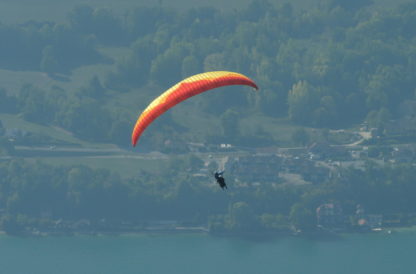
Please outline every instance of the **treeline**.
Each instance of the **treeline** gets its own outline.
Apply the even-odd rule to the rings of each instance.
[[[27,226],[38,227],[50,225],[59,220],[73,222],[84,219],[97,223],[102,220],[119,225],[124,222],[144,224],[153,220],[175,220],[179,222],[195,224],[208,224],[214,232],[286,232],[293,227],[308,230],[316,230],[316,208],[323,203],[331,202],[340,205],[346,215],[353,215],[358,204],[365,208],[367,213],[380,214],[403,214],[416,212],[416,203],[414,197],[416,190],[414,183],[415,171],[411,165],[402,165],[381,167],[368,163],[364,170],[352,169],[342,169],[340,175],[316,185],[277,185],[265,184],[258,186],[239,187],[228,177],[229,190],[225,193],[210,179],[190,176],[193,170],[198,170],[203,163],[193,156],[183,159],[172,159],[167,169],[158,175],[142,172],[135,178],[126,179],[107,170],[75,165],[67,167],[46,165],[42,163],[17,160],[7,161],[0,163],[0,203],[2,212],[1,227],[13,234]],[[191,168],[190,172],[177,172]]]
[[[115,61],[115,71],[106,75],[101,87],[119,92],[152,84],[167,87],[185,77],[199,72],[213,70],[232,70],[247,74],[255,79],[261,88],[261,95],[258,102],[244,92],[233,91],[213,94],[200,102],[202,111],[220,114],[231,108],[242,114],[252,108],[271,116],[288,116],[297,124],[318,127],[348,127],[366,119],[373,124],[379,125],[392,118],[398,118],[401,104],[415,98],[416,51],[414,40],[416,19],[414,3],[405,4],[391,10],[373,10],[370,1],[326,0],[310,10],[294,10],[290,3],[278,7],[265,0],[256,0],[239,11],[222,11],[215,8],[198,8],[180,12],[161,7],[142,7],[129,10],[123,17],[104,9],[95,9],[87,5],[78,6],[68,14],[68,22],[64,24],[31,21],[18,25],[0,25],[0,32],[0,69],[39,70],[52,74],[66,72],[83,65],[110,61],[97,50],[104,47],[128,47],[131,51],[129,56]],[[88,139],[112,141],[113,136],[107,138],[102,133],[109,125],[98,120],[115,115],[101,109],[95,102],[84,98],[90,96],[101,98],[101,92],[95,93],[97,88],[89,87],[64,109],[69,112],[60,125]],[[51,101],[50,106],[60,106],[64,92],[58,90],[46,91],[33,101],[30,95],[18,94],[31,100],[30,107],[48,110],[43,101]],[[83,113],[95,121],[82,129],[87,121],[78,120],[70,114]],[[143,106],[155,94],[144,94]],[[19,111],[29,111],[21,101]],[[118,128],[119,118],[115,118],[112,127]],[[98,133],[90,135],[87,128]],[[1,111],[6,110],[2,101]]]

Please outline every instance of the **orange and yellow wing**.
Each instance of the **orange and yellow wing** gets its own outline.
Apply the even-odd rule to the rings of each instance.
[[[134,127],[132,134],[132,144],[135,146],[142,133],[155,119],[177,104],[191,97],[211,89],[229,85],[246,85],[258,89],[258,88],[254,81],[243,75],[238,73],[225,71],[215,71],[213,72],[208,72],[195,75],[185,79],[175,85],[167,90],[149,104],[139,117]]]

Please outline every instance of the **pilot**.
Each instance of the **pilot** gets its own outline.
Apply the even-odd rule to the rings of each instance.
[[[220,171],[222,172],[215,172],[214,175],[215,178],[220,187],[224,190],[225,189],[223,188],[228,189],[223,176],[224,171]]]

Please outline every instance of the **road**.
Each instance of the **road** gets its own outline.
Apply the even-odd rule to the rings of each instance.
[[[15,156],[27,158],[36,157],[36,158],[43,157],[71,157],[104,158],[125,158],[151,160],[165,160],[170,158],[170,155],[155,151],[143,153],[143,152],[114,147],[115,148],[98,148],[78,147],[62,146],[49,145],[45,146],[15,146]],[[227,151],[205,152],[193,153],[205,161],[217,161],[219,168],[223,168],[229,157],[246,156],[257,152],[254,152],[243,148],[239,151]],[[357,132],[362,138],[350,144],[338,145],[337,146],[351,147],[358,146],[366,140],[371,138],[371,132],[362,131]],[[300,149],[302,147],[297,147],[295,148],[282,148],[282,150]],[[11,159],[7,155],[3,157],[0,157],[1,160]]]
[[[100,158],[123,158],[146,159],[150,160],[161,159],[168,159],[168,155],[159,152],[139,153],[131,151],[126,149],[118,148],[96,148],[74,147],[41,146],[32,147],[30,146],[15,146],[15,155],[19,157],[23,157],[27,158],[34,157],[77,157]]]

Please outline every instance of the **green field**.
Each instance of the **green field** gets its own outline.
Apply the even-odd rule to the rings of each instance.
[[[45,73],[37,71],[13,71],[0,69],[0,79],[1,87],[6,89],[10,93],[16,94],[23,85],[30,84],[42,89],[48,89],[54,86],[58,86],[68,91],[74,91],[85,85],[92,77],[96,75],[101,78],[112,69],[112,65],[104,64],[97,64],[95,65],[83,66],[72,71],[71,75],[61,75],[68,80],[56,80],[51,78]]]
[[[75,137],[69,132],[61,128],[38,124],[29,122],[15,115],[5,114],[0,114],[0,119],[5,128],[14,129],[12,128],[17,128],[21,130],[43,136],[47,136],[53,139],[61,141],[68,144],[77,145],[88,148],[102,149],[115,148],[115,146],[110,144],[91,143],[82,140]]]
[[[133,158],[111,157],[105,158],[107,157],[43,157],[41,158],[32,158],[28,161],[38,161],[57,166],[85,165],[95,169],[101,168],[106,169],[119,173],[121,177],[126,178],[137,176],[141,171],[156,173],[166,168],[168,161],[159,159],[137,159]]]

